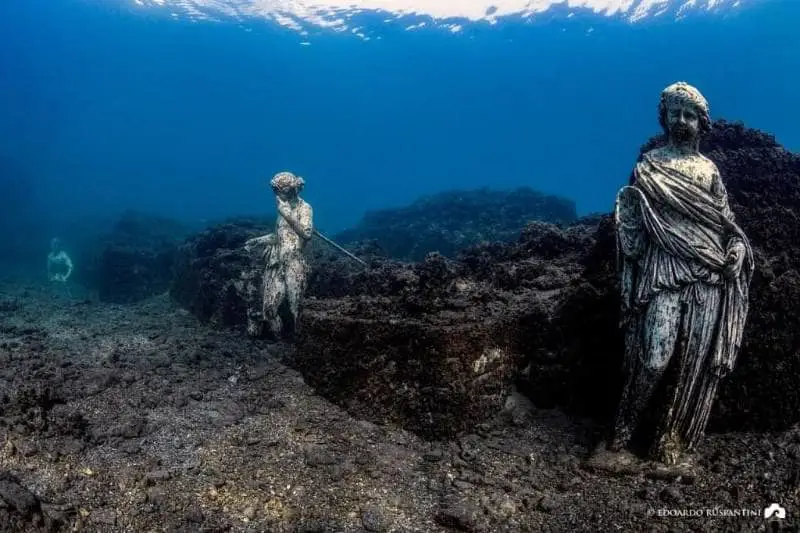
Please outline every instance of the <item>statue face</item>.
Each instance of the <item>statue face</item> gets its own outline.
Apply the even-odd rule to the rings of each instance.
[[[282,200],[286,201],[290,201],[298,197],[296,189],[290,189],[288,190],[284,189],[282,190],[277,190],[276,195]]]
[[[676,143],[685,143],[693,141],[698,136],[700,125],[700,118],[694,106],[684,100],[674,99],[668,102],[667,108],[666,119],[670,136]]]

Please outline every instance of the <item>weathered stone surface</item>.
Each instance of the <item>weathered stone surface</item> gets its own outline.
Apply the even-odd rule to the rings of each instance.
[[[800,170],[800,157],[782,148],[772,136],[734,124],[717,124],[713,136],[706,140],[702,148],[718,165],[729,192],[732,207],[740,224],[753,243],[757,269],[751,286],[751,305],[742,349],[737,368],[722,387],[717,405],[709,427],[716,430],[735,429],[784,429],[800,421],[800,389],[797,385],[800,372],[800,276]]]
[[[525,228],[515,245],[487,244],[469,250],[453,262],[438,254],[430,254],[422,263],[410,264],[375,261],[375,268],[366,271],[348,270],[344,259],[317,263],[315,283],[305,309],[303,330],[289,363],[300,371],[317,391],[363,417],[378,422],[392,422],[430,438],[443,438],[466,430],[500,410],[520,374],[533,375],[532,396],[552,405],[556,394],[563,394],[565,376],[570,376],[552,349],[562,333],[552,322],[580,284],[581,266],[576,262],[592,243],[591,226],[576,226],[563,230],[548,223],[532,223]]]
[[[622,339],[618,329],[618,287],[616,277],[614,227],[610,216],[603,215],[584,219],[566,228],[539,223],[528,226],[516,244],[486,244],[463,252],[454,268],[480,299],[479,303],[466,303],[455,320],[464,323],[464,317],[477,310],[498,309],[496,316],[502,315],[510,348],[514,362],[520,362],[517,374],[522,389],[541,407],[560,406],[576,414],[605,418],[613,412],[619,394]],[[751,307],[744,342],[737,368],[723,385],[710,425],[710,430],[785,429],[800,420],[800,393],[795,385],[800,372],[800,334],[796,325],[800,324],[800,276],[795,267],[800,259],[798,212],[800,205],[800,158],[782,149],[769,135],[719,120],[701,148],[719,167],[728,189],[734,213],[754,245],[757,267],[751,291]],[[357,360],[354,350],[343,350],[340,362]],[[335,316],[339,302],[330,304],[329,316]],[[648,150],[662,141],[656,138],[641,149]],[[311,362],[304,361],[304,372],[313,374]],[[362,281],[357,275],[350,290],[355,290]],[[310,341],[299,347],[301,353],[313,345]],[[488,313],[481,326],[495,319]],[[480,351],[485,346],[472,346],[472,354]],[[325,388],[335,391],[336,385],[331,381]],[[337,293],[348,292],[340,282]],[[365,304],[359,309],[372,309],[376,307]]]
[[[220,326],[237,327],[246,325],[246,305],[241,288],[241,275],[257,259],[245,251],[244,244],[248,239],[269,233],[275,225],[266,220],[241,219],[229,221],[199,233],[182,244],[177,251],[173,276],[170,287],[170,297],[203,321]]]
[[[443,309],[431,315],[410,317],[393,305],[390,298],[364,296],[332,300],[310,299],[305,310],[303,332],[288,363],[300,371],[317,392],[364,418],[381,423],[392,422],[426,437],[439,438],[467,430],[502,407],[522,357],[513,345],[514,332],[500,317],[477,313],[467,316],[455,309]],[[408,300],[405,304],[414,307],[425,304]]]
[[[717,120],[711,134],[701,142],[701,150],[718,165],[729,194],[731,205],[739,223],[750,238],[755,253],[756,269],[750,292],[751,304],[742,348],[736,368],[722,385],[709,425],[709,430],[771,430],[784,429],[800,421],[800,393],[796,385],[800,372],[800,314],[796,305],[800,300],[800,276],[797,271],[800,258],[798,214],[800,207],[800,157],[783,149],[772,136],[735,124]],[[559,321],[570,337],[582,337],[585,342],[598,343],[594,353],[585,346],[564,350],[574,387],[580,394],[559,398],[557,403],[570,406],[584,414],[603,414],[595,399],[618,395],[615,378],[605,368],[618,364],[622,338],[612,326],[618,317],[617,285],[613,269],[614,247],[613,224],[608,217],[595,234],[595,246],[581,261],[585,268],[583,278],[594,295],[584,299],[568,298],[575,312],[563,314]],[[585,378],[595,372],[616,385],[610,389]],[[642,152],[652,149],[664,140],[658,136],[642,147]],[[579,371],[584,366],[588,372]]]
[[[431,437],[466,430],[502,405],[502,398],[515,382],[540,407],[560,407],[572,413],[606,419],[618,400],[622,339],[617,328],[619,312],[613,221],[609,215],[596,215],[567,226],[538,223],[528,225],[515,243],[485,243],[465,250],[453,261],[434,254],[421,263],[408,264],[376,258],[365,247],[356,252],[371,262],[367,270],[319,245],[314,256],[303,330],[290,361],[320,393],[373,421],[392,421]],[[753,244],[757,262],[744,344],[735,372],[724,382],[709,430],[782,429],[800,421],[800,390],[796,385],[800,372],[800,273],[800,239],[800,157],[783,150],[769,135],[719,120],[701,148],[720,168],[735,214]],[[175,297],[200,317],[227,316],[223,323],[240,324],[245,319],[235,300],[218,296],[236,271],[230,250],[253,233],[229,240],[206,239],[205,248],[175,273],[187,287]],[[481,377],[471,370],[476,361],[497,348],[501,354]],[[660,139],[655,139],[642,148],[651,149]]]

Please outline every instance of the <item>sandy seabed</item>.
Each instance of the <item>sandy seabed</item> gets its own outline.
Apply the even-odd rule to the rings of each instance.
[[[661,479],[593,473],[582,465],[600,428],[590,422],[572,419],[555,410],[537,410],[515,395],[495,420],[475,426],[474,432],[451,442],[427,442],[401,429],[360,421],[313,392],[298,373],[280,363],[291,358],[291,346],[253,341],[236,332],[212,330],[172,303],[166,294],[129,307],[102,303],[59,287],[8,280],[0,285],[0,531],[185,532],[502,532],[797,531],[794,515],[800,511],[800,428],[777,434],[709,434],[698,457],[700,472],[696,478]],[[762,509],[775,501],[787,508],[787,519],[774,526],[763,520]]]

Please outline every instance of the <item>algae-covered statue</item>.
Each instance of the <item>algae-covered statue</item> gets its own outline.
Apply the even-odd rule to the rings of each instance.
[[[48,280],[63,283],[67,281],[73,272],[74,266],[70,257],[62,247],[60,239],[52,238],[50,245],[51,249],[47,257],[47,270]]]
[[[313,208],[299,196],[304,186],[304,179],[289,172],[280,172],[271,179],[271,187],[275,194],[278,214],[275,232],[247,241],[245,248],[249,251],[264,249],[262,255],[265,265],[260,283],[250,283],[248,293],[248,335],[261,337],[265,324],[273,337],[281,338],[284,331],[284,321],[281,311],[285,304],[292,320],[289,331],[295,333],[299,324],[299,317],[303,294],[307,286],[308,264],[305,255],[306,244],[313,237]]]
[[[691,453],[703,436],[719,382],[734,368],[748,311],[748,291],[754,268],[753,255],[748,239],[734,220],[723,181],[715,164],[699,152],[699,136],[710,130],[709,106],[699,90],[681,81],[666,88],[661,95],[658,118],[669,140],[666,146],[645,153],[634,169],[631,184],[618,192],[616,207],[618,263],[621,280],[621,309],[625,340],[624,366],[626,382],[607,452],[623,462],[635,458],[629,450],[633,436],[658,389],[665,386],[664,402],[655,408],[655,432],[649,445],[649,457],[673,468],[692,467]]]

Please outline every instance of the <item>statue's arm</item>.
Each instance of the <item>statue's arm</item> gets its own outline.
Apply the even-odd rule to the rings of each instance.
[[[310,240],[313,235],[313,210],[309,204],[303,203],[295,212],[295,217],[288,208],[280,207],[280,213],[290,225],[295,232],[305,240]]]
[[[722,202],[722,213],[724,217],[732,223],[736,222],[735,215],[730,207],[729,198],[727,191],[719,171],[715,165],[714,170],[713,188],[714,192],[720,197]],[[728,251],[738,248],[743,252],[745,245],[741,235],[737,232],[729,229],[727,237],[727,247]]]
[[[621,302],[621,326],[627,324],[634,315],[633,306],[633,297],[637,281],[636,264],[639,258],[643,255],[646,245],[647,236],[643,221],[641,192],[633,186],[622,187],[617,196],[615,211],[617,246],[617,265],[620,276]]]
[[[635,260],[641,257],[644,251],[647,237],[643,222],[638,190],[631,186],[623,188],[618,194],[615,209],[616,230],[619,252],[626,258]]]
[[[265,235],[249,239],[244,245],[245,250],[249,253],[252,253],[254,249],[262,248],[261,252],[263,256],[266,256],[277,242],[277,237],[273,232]]]
[[[720,173],[717,167],[714,165],[712,185],[712,190],[714,194],[721,198],[722,202],[722,213],[730,222],[735,222],[735,216],[730,207],[728,194]]]
[[[620,250],[624,257],[633,260],[639,259],[644,253],[646,237],[645,233],[641,227],[632,225],[628,226],[622,226],[618,227],[618,239]]]
[[[300,210],[298,219],[301,236],[306,240],[310,240],[313,235],[313,208],[305,202]]]
[[[263,245],[271,245],[276,243],[276,237],[274,233],[270,233],[265,235],[249,239],[245,242],[245,246],[248,250],[254,246]]]

